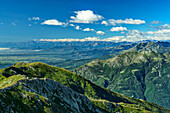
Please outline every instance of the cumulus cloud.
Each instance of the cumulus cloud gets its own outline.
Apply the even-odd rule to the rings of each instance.
[[[47,20],[40,24],[45,25],[57,25],[60,26],[65,25],[67,24],[63,22],[59,22],[59,21],[55,19],[50,19],[52,20]]]
[[[105,35],[105,32],[101,31],[97,31],[96,34],[99,35]]]
[[[151,31],[143,32],[136,30],[129,30],[129,32],[126,37],[128,40],[132,40],[134,42],[135,41],[150,40],[170,40],[170,29],[163,29],[161,30],[155,31]]]
[[[145,33],[137,30],[130,30],[129,29],[128,34],[125,35],[127,35],[126,38],[128,40],[132,42],[138,41],[147,40],[145,36]]]
[[[109,25],[108,22],[104,21],[102,21],[101,24],[105,24],[103,25],[108,26]]]
[[[113,27],[109,30],[112,31],[127,31],[127,28],[125,27]]]
[[[86,28],[82,31],[94,31],[94,29]]]
[[[134,19],[130,18],[131,19],[120,20],[122,19],[117,20],[113,19],[110,19],[108,20],[110,24],[115,26],[117,24],[133,24],[138,25],[147,23],[143,20],[138,19]]]
[[[120,42],[124,41],[133,42],[137,41],[150,40],[170,40],[170,31],[166,31],[166,33],[156,33],[153,35],[154,34],[149,34],[146,32],[142,32],[138,30],[128,30],[128,33],[124,36],[114,36],[103,39],[102,39],[99,37],[89,37],[81,39],[71,39],[73,38],[65,39],[40,39],[40,41],[51,41],[55,42],[60,41],[66,42],[77,41],[107,41]],[[153,31],[156,32],[158,31]]]
[[[73,12],[76,13],[76,16],[72,16],[69,18],[71,18],[70,22],[77,23],[92,23],[103,19],[105,18],[100,15],[96,14],[95,15],[93,11],[89,10],[83,10],[81,11],[77,11]]]
[[[81,29],[80,26],[76,26],[75,29],[80,30]]]
[[[148,37],[152,38],[150,39],[159,40],[170,40],[170,29],[160,29],[162,30],[154,31],[150,31],[146,32],[149,36]]]

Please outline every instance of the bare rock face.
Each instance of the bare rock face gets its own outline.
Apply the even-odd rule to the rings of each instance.
[[[18,83],[12,86],[2,90],[0,95],[5,97],[7,95],[11,95],[7,97],[8,102],[2,98],[0,98],[0,102],[2,103],[0,106],[1,107],[1,111],[8,112],[16,112],[15,110],[19,110],[18,112],[24,112],[24,110],[30,112],[41,111],[46,113],[48,109],[51,112],[61,112],[65,113],[69,112],[78,113],[83,112],[81,113],[90,112],[100,113],[105,111],[98,110],[100,109],[93,105],[87,97],[76,92],[62,85],[55,81],[48,79],[41,79],[38,78],[34,79],[30,79],[32,80],[27,79],[18,81]],[[22,109],[27,107],[30,105],[26,105],[32,100],[32,104],[29,109]],[[22,101],[21,103],[16,101],[18,98]],[[16,93],[17,95],[14,94]]]

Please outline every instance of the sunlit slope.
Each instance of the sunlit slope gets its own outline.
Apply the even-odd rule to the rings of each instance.
[[[30,63],[29,64],[23,63],[18,63],[8,68],[0,70],[1,76],[0,86],[1,90],[1,94],[0,98],[3,103],[5,103],[4,109],[10,104],[9,100],[13,99],[14,106],[18,104],[19,101],[19,106],[10,109],[15,109],[19,111],[22,107],[28,110],[37,110],[44,108],[40,111],[46,112],[50,111],[52,112],[63,107],[60,106],[65,105],[69,101],[75,101],[72,103],[79,101],[74,99],[68,98],[64,96],[65,94],[58,95],[58,98],[61,103],[57,103],[57,101],[55,101],[56,97],[53,98],[53,96],[56,92],[61,93],[71,92],[75,93],[81,97],[80,94],[85,97],[79,99],[84,102],[90,102],[89,106],[92,106],[91,111],[99,110],[105,112],[126,111],[128,112],[133,111],[137,112],[144,111],[149,112],[153,111],[158,112],[168,112],[168,110],[162,107],[152,103],[149,103],[143,100],[139,100],[132,98],[130,98],[124,95],[110,91],[95,84],[86,79],[67,70],[48,65],[40,62]],[[77,108],[74,106],[70,108],[71,105],[67,105],[71,110],[67,112],[81,110],[85,107],[87,107],[87,103],[85,105],[83,104]],[[59,86],[63,87],[64,90],[56,88],[54,88]],[[53,106],[57,106],[60,108],[53,108]],[[68,108],[66,106],[63,110]],[[48,100],[44,100],[45,97]],[[90,108],[86,108],[87,111]],[[0,105],[3,106],[4,104]],[[39,102],[36,101],[41,101]]]

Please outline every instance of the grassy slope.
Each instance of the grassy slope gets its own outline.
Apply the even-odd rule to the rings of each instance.
[[[68,87],[81,94],[83,94],[88,97],[94,99],[102,99],[112,102],[118,103],[122,102],[128,104],[133,104],[142,106],[145,109],[150,111],[161,112],[165,112],[168,110],[164,108],[155,104],[146,102],[146,101],[134,99],[135,98],[130,98],[124,95],[117,93],[111,91],[94,84],[88,80],[67,70],[59,68],[42,63],[38,62],[34,63],[28,63],[30,64],[22,63],[18,63],[8,68],[0,70],[1,77],[2,76],[11,78],[9,77],[11,77],[18,74],[25,75],[28,77],[33,78],[31,77],[44,78],[48,78],[56,81]]]

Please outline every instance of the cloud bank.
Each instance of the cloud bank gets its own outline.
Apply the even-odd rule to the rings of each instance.
[[[40,41],[44,41],[59,42],[67,42],[78,41],[82,42],[87,41],[112,41],[116,42],[129,41],[133,41],[130,39],[125,38],[127,37],[121,36],[113,36],[108,38],[102,39],[99,37],[89,37],[82,39],[71,39],[73,38],[65,39],[40,39]]]

